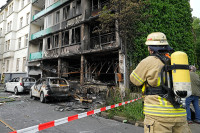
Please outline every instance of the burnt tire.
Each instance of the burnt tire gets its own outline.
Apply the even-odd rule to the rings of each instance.
[[[18,89],[16,86],[14,89],[14,94],[17,95],[19,94]]]
[[[40,97],[40,102],[42,103],[46,103],[46,97],[45,99],[44,94],[45,93],[41,92]]]

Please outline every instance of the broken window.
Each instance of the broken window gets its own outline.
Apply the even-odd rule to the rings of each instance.
[[[52,26],[52,22],[53,18],[52,20],[52,14],[51,14],[47,16],[46,19],[46,28],[51,27]]]
[[[56,14],[56,20],[55,24],[59,23],[60,21],[60,11],[57,11]]]
[[[65,20],[69,18],[70,18],[70,5],[69,5],[63,8],[63,19]]]
[[[57,34],[58,35],[54,35],[53,38],[54,43],[52,47],[53,48],[57,48],[59,43],[59,35]]]
[[[43,43],[41,41],[39,44],[39,51],[41,52],[43,48]]]
[[[81,0],[76,0],[78,1],[73,2],[73,6],[72,13],[73,11],[73,16],[77,15],[81,13]]]
[[[66,31],[62,33],[62,46],[69,45],[69,31]]]
[[[92,0],[92,11],[99,9],[98,8],[98,6],[99,0]]]
[[[81,12],[81,0],[77,0],[76,7],[76,15],[80,14]]]
[[[72,29],[72,44],[76,43],[80,43],[81,37],[80,39],[81,35],[80,37],[81,34],[80,27],[76,27],[78,28]]]
[[[108,2],[108,0],[92,0],[92,1],[91,5],[92,4],[91,8],[92,6],[92,11],[99,10],[97,9],[102,9]]]
[[[49,36],[47,39],[47,48],[48,50],[51,49],[51,38]]]

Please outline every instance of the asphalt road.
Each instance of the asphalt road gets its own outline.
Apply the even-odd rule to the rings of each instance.
[[[30,99],[28,94],[22,94],[16,97],[13,93],[4,92],[0,86],[0,104],[3,100],[8,102],[0,105],[0,133],[7,133],[13,130],[17,130],[44,123],[66,117],[70,116],[84,112],[84,111],[80,112],[74,111],[69,111],[62,108],[66,103],[66,101],[58,102],[43,104],[38,100]],[[103,118],[96,115],[93,115],[88,117],[80,119],[64,124],[44,130],[39,132],[44,133],[104,133],[143,133],[143,127],[137,127],[133,125],[119,122]],[[193,133],[200,133],[200,128],[199,124],[189,124],[190,127]],[[16,99],[13,102],[12,99],[4,99],[1,97],[10,97]]]
[[[24,94],[23,94],[19,96],[21,97],[16,98],[15,97],[16,101],[9,102],[3,103],[5,104],[0,105],[0,120],[2,121],[12,128],[16,130],[22,129],[25,128],[54,120],[58,119],[77,114],[83,112],[68,111],[64,110],[60,111],[57,109],[66,103],[63,102],[58,104],[59,103],[53,103],[43,104],[38,100],[34,100],[30,99],[28,95]],[[143,133],[143,128],[141,127],[137,127],[130,124],[123,123],[103,118],[96,115],[93,115],[88,117],[69,122],[69,123],[64,124],[54,127],[41,131],[39,132],[44,133],[103,133],[101,132],[108,133]],[[6,133],[10,131],[12,131],[2,123],[0,121],[0,133]],[[13,95],[12,93],[4,92],[1,89],[0,93],[0,97],[8,97]]]

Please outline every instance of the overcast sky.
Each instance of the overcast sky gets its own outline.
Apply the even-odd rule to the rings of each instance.
[[[197,17],[200,18],[200,0],[190,0],[190,4],[192,9],[193,9],[192,15]],[[0,7],[5,4],[7,0],[0,0]]]

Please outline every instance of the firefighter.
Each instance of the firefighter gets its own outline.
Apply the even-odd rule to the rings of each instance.
[[[191,131],[186,120],[186,110],[183,108],[175,108],[170,101],[165,98],[162,97],[161,94],[165,93],[162,89],[158,88],[156,90],[156,87],[160,86],[161,82],[161,69],[163,68],[164,64],[170,61],[170,57],[168,53],[172,52],[173,50],[169,45],[165,34],[160,32],[153,32],[147,36],[147,39],[145,43],[148,47],[148,49],[150,56],[149,56],[142,60],[131,74],[130,79],[133,84],[137,86],[141,86],[143,85],[142,91],[144,95],[144,107],[143,111],[145,116],[144,125],[144,133],[191,133]],[[151,88],[154,88],[154,91],[151,91]]]

